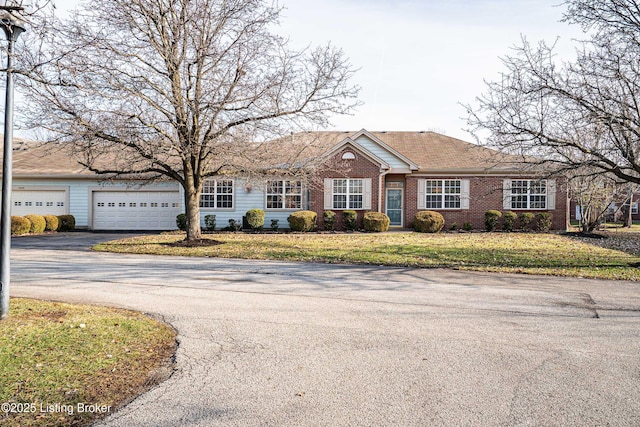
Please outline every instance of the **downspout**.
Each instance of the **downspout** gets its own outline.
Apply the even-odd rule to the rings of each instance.
[[[386,170],[386,171],[380,174],[379,177],[379,187],[378,208],[378,212],[382,213],[382,203],[383,191],[383,187],[382,182],[383,184],[383,179],[386,175],[390,173],[390,170]]]

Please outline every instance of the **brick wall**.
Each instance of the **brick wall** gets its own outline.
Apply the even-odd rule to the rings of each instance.
[[[362,220],[363,216],[366,211],[377,211],[378,207],[380,166],[374,163],[365,156],[358,152],[349,148],[345,148],[327,161],[327,167],[319,173],[314,181],[311,198],[310,209],[316,212],[318,216],[318,225],[319,229],[323,229],[324,195],[323,183],[325,178],[370,178],[372,183],[371,188],[371,210],[357,210],[358,216],[358,226],[362,228]],[[336,222],[335,226],[337,230],[343,229],[344,224],[341,210],[334,210],[336,213]],[[342,157],[347,150],[355,155],[355,159],[351,160],[343,160]]]
[[[470,180],[470,197],[468,210],[435,210],[444,216],[446,230],[454,223],[461,229],[466,222],[470,222],[474,229],[484,229],[484,216],[486,211],[492,209],[504,212],[503,203],[503,187],[504,177],[479,176],[481,177],[464,177]],[[552,228],[556,230],[565,230],[567,218],[567,203],[566,186],[560,178],[556,183],[556,209],[551,211],[553,223]],[[418,179],[423,179],[427,177],[409,177],[407,179],[405,195],[405,227],[412,227],[415,215],[418,211],[417,204]],[[456,179],[451,177],[428,176],[429,179]],[[519,214],[525,210],[513,210]],[[531,210],[535,214],[541,210]],[[528,179],[525,177],[518,177],[522,179]]]
[[[503,189],[504,177],[494,176],[461,177],[441,176],[418,177],[399,175],[387,175],[384,180],[397,182],[404,180],[404,227],[409,228],[413,227],[413,220],[418,210],[418,179],[470,179],[470,191],[469,210],[437,210],[445,217],[445,228],[449,228],[454,222],[461,228],[467,222],[471,223],[474,229],[484,229],[484,215],[487,210],[494,209],[503,212]],[[323,230],[324,194],[323,182],[325,178],[371,178],[371,211],[377,211],[379,206],[378,200],[380,193],[379,185],[380,167],[359,152],[347,147],[328,160],[327,167],[319,172],[315,178],[311,193],[310,208],[318,214],[318,228]],[[556,209],[550,212],[553,216],[553,222],[552,229],[557,230],[565,230],[568,212],[566,186],[563,179],[556,179]],[[342,210],[336,210],[336,229],[341,230],[344,226]],[[381,211],[385,211],[385,190],[383,181],[382,196],[380,203]],[[354,160],[343,160],[342,156],[347,150],[355,155]],[[367,210],[358,210],[358,226],[362,227],[362,217]],[[513,210],[517,213],[525,212],[520,210]],[[517,177],[521,179],[532,179],[525,177]],[[541,211],[530,211],[536,213]]]

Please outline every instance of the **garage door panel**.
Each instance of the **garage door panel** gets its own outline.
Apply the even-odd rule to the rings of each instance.
[[[30,214],[49,215],[63,215],[68,214],[67,197],[67,192],[64,190],[12,190],[12,204],[11,215],[18,216],[22,216]]]
[[[176,228],[175,219],[179,212],[179,192],[150,191],[130,192],[104,191],[95,191],[93,195],[93,229],[100,230],[168,230]]]

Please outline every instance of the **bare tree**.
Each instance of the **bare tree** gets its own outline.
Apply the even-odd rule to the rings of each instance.
[[[569,180],[571,198],[575,203],[577,211],[576,215],[583,233],[589,233],[595,230],[604,221],[609,209],[618,199],[621,188],[612,177],[600,174],[579,173],[575,170]]]
[[[522,45],[515,48],[515,53],[502,59],[506,69],[499,81],[487,82],[487,92],[478,97],[476,106],[468,106],[468,122],[477,139],[482,143],[504,151],[528,156],[529,164],[545,165],[558,172],[586,169],[615,177],[620,182],[640,183],[640,42],[640,3],[633,0],[568,0],[564,21],[583,26],[587,40],[583,42],[573,62],[560,63],[556,62],[554,46],[543,43],[532,45],[523,38]]]
[[[216,175],[242,172],[247,175],[277,165],[281,168],[301,167],[296,157],[301,152],[265,142],[297,130],[325,126],[330,115],[349,113],[357,104],[358,89],[349,82],[354,71],[341,51],[330,45],[296,51],[274,32],[282,9],[278,4],[263,0],[88,0],[68,19],[62,20],[50,15],[33,22],[42,48],[23,59],[29,79],[22,79],[29,104],[28,126],[46,129],[50,140],[74,143],[86,167],[100,174],[148,179],[167,178],[178,182],[184,188],[189,241],[200,238],[200,199],[203,181]]]

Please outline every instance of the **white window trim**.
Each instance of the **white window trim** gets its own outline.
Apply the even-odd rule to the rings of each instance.
[[[304,188],[300,180],[270,180],[265,186],[265,199],[264,201],[265,211],[296,211],[300,210],[304,208]],[[288,182],[299,183],[300,189],[299,198],[300,196],[300,206],[296,208],[287,208],[286,205],[286,183]],[[268,197],[273,195],[277,195],[282,197],[282,208],[268,208]],[[269,192],[269,182],[278,182],[282,184],[282,193],[273,193]],[[293,193],[288,195],[291,196],[295,194]]]
[[[469,210],[470,206],[469,202],[470,198],[469,196],[470,192],[470,179],[444,178],[425,178],[418,180],[418,197],[417,206],[419,210],[425,210],[425,209],[441,211],[450,211]],[[426,185],[427,181],[440,181],[443,188],[442,199],[442,208],[426,208]],[[444,181],[456,181],[460,182],[460,193],[450,193],[447,195],[458,195],[460,199],[460,207],[450,208],[445,208],[445,197],[447,194],[444,191]]]
[[[203,185],[203,190],[201,194],[200,207],[202,211],[235,211],[236,202],[235,198],[236,194],[236,189],[235,180],[231,179],[206,179],[205,182],[209,181],[209,182],[213,181],[214,185],[213,184],[214,192],[212,193],[204,193],[204,182]],[[217,199],[218,195],[227,195],[230,193],[218,193],[218,182],[229,181],[231,182],[231,207],[217,207]],[[216,206],[203,206],[203,201],[201,197],[205,195],[212,195],[214,199]]]
[[[546,211],[555,209],[555,180],[539,179],[511,178],[505,179],[504,186],[504,199],[503,208],[506,209],[516,211]],[[526,207],[514,207],[512,196],[516,196],[512,192],[513,181],[523,181],[527,182],[527,193],[523,193],[522,195],[526,195]],[[545,196],[545,207],[531,207],[531,197],[543,195]],[[531,184],[540,182],[545,182],[545,193],[531,193]]]
[[[362,178],[355,177],[351,178],[324,178],[324,210],[335,210],[339,211],[348,210],[357,210],[355,211],[371,210],[372,198],[372,178]],[[334,180],[346,180],[347,190],[347,208],[335,208],[333,203],[334,195],[333,191],[334,185],[333,187]],[[363,199],[361,208],[353,208],[349,207],[349,185],[351,180],[362,180],[362,193]],[[339,194],[345,194],[344,192]]]

